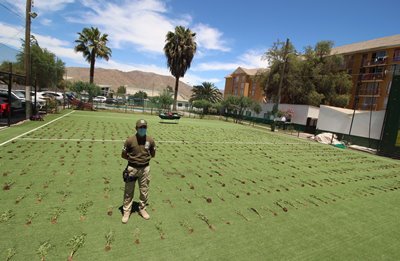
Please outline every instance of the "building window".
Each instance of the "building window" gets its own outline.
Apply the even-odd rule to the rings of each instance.
[[[256,88],[256,81],[254,80],[252,81],[251,96],[254,97],[255,96]]]
[[[178,107],[182,107],[183,106],[182,103],[178,103]]]
[[[376,101],[377,99],[374,97],[364,97],[363,102],[361,105],[361,109],[365,110],[369,109],[367,110],[373,109],[371,110],[376,110],[376,104],[377,106]]]
[[[238,94],[238,88],[239,80],[239,76],[235,76],[234,79],[234,85],[233,87],[234,91],[234,95],[237,96]]]
[[[396,49],[394,52],[393,61],[400,61],[400,49]]]
[[[386,63],[386,57],[387,59],[386,52],[387,51],[378,51],[380,52],[373,53],[372,56],[371,63],[374,64],[382,64]]]
[[[368,54],[363,54],[362,57],[361,62],[361,66],[365,66],[369,65],[368,58]]]

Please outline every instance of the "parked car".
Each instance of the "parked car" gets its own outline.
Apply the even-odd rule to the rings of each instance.
[[[64,102],[64,94],[60,92],[47,91],[43,91],[41,92],[37,92],[41,94],[41,96],[49,98],[53,98],[57,100],[59,104],[65,103]]]
[[[37,91],[36,100],[36,105],[37,109],[41,109],[45,107],[47,102],[48,98],[47,98],[43,96],[38,92]],[[18,96],[22,97],[23,96],[25,101],[25,97],[26,91],[24,90],[17,90],[13,91],[17,94],[18,92]],[[35,102],[35,92],[33,91],[31,91],[31,101],[33,105]]]
[[[113,98],[106,98],[105,103],[108,104],[116,104],[117,102],[117,100]]]
[[[0,117],[4,117],[7,116],[10,111],[9,102],[8,104],[8,99],[0,96]]]
[[[11,108],[16,110],[23,109],[23,103],[25,103],[25,100],[22,101],[14,92],[11,92]],[[2,89],[0,89],[0,97],[4,98],[8,100],[8,90]]]
[[[93,102],[102,102],[100,103],[106,102],[107,98],[104,96],[97,96],[93,98]]]

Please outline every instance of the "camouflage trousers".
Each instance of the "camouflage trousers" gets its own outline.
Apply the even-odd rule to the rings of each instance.
[[[139,194],[139,209],[145,209],[148,200],[148,196],[150,179],[150,165],[143,168],[135,168],[128,165],[127,169],[129,173],[129,177],[134,177],[133,181],[125,182],[124,199],[123,204],[123,208],[124,212],[131,212],[132,208],[135,187],[136,181],[138,184],[140,196]]]

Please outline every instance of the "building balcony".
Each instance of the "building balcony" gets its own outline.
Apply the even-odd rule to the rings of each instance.
[[[382,71],[381,73],[368,73],[362,74],[360,78],[361,78],[360,80],[364,82],[373,81],[383,81],[385,75]]]
[[[375,58],[369,61],[364,61],[362,65],[364,67],[369,67],[382,66],[387,64],[387,57],[382,57],[378,58]]]

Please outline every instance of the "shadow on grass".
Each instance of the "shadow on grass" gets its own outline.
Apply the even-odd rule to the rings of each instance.
[[[132,205],[131,214],[139,211],[139,202],[133,201]],[[118,208],[122,216],[123,214],[123,205],[122,205]]]
[[[173,122],[160,121],[159,122],[159,123],[164,124],[178,124],[177,120],[175,123],[175,121]]]

